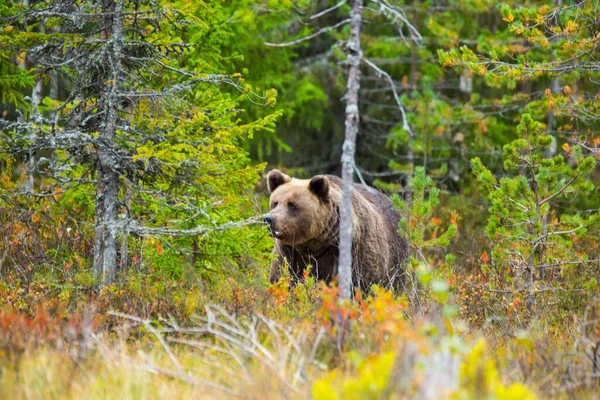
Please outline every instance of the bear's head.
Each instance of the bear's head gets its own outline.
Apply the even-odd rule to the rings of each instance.
[[[302,245],[320,236],[331,222],[332,214],[337,208],[333,205],[329,179],[325,176],[319,175],[307,180],[296,179],[292,178],[278,170],[271,170],[267,176],[268,189],[271,193],[270,198],[270,212],[265,219],[273,236],[286,244],[294,246]]]

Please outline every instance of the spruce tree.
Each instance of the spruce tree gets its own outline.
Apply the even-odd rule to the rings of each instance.
[[[9,22],[29,30],[43,22],[49,31],[60,26],[60,34],[49,36],[45,42],[28,48],[26,52],[40,74],[56,73],[67,83],[68,95],[64,101],[46,98],[40,108],[43,114],[34,122],[24,113],[15,121],[3,121],[2,151],[15,155],[36,153],[35,170],[47,183],[43,192],[30,194],[46,196],[59,193],[69,196],[94,194],[94,231],[93,268],[102,283],[114,281],[119,263],[127,264],[128,234],[149,235],[199,236],[200,240],[211,232],[231,226],[245,211],[239,208],[245,197],[227,200],[227,196],[248,189],[255,181],[262,166],[251,167],[244,151],[239,148],[239,141],[256,131],[271,128],[277,113],[244,125],[238,123],[238,101],[248,98],[263,105],[274,105],[276,93],[272,90],[258,96],[246,86],[240,73],[219,74],[223,58],[217,45],[226,33],[219,4],[184,5],[179,3],[116,0],[88,1],[57,0],[49,2],[36,3],[9,16]],[[229,93],[222,87],[233,87],[235,91]]]

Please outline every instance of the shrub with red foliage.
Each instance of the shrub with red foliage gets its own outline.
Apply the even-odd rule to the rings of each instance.
[[[37,309],[33,317],[29,316],[22,312],[7,308],[0,310],[0,362],[4,358],[13,363],[25,350],[46,346],[58,349],[66,349],[77,350],[72,353],[75,357],[79,357],[88,351],[90,335],[98,331],[98,325],[94,318],[93,308],[87,307],[81,312],[67,315],[60,313],[51,314],[43,303]]]

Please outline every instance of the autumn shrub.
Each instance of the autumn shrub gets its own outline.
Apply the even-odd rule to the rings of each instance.
[[[38,273],[52,272],[53,277],[61,281],[68,280],[78,271],[89,268],[86,258],[91,247],[89,223],[85,216],[88,205],[78,202],[76,196],[66,197],[59,194],[52,196],[28,197],[23,195],[11,196],[9,192],[18,189],[28,177],[24,168],[16,164],[12,157],[0,157],[7,163],[0,174],[0,233],[4,239],[0,243],[0,273],[3,277],[3,282],[9,285],[24,287],[35,280]],[[39,185],[44,185],[44,181],[38,181]],[[17,178],[12,177],[17,173]]]
[[[29,177],[24,167],[11,157],[2,155],[5,166],[0,174],[0,233],[6,239],[0,243],[0,308],[9,307],[30,317],[35,315],[39,306],[43,303],[51,313],[63,314],[76,311],[82,305],[93,300],[100,315],[112,309],[148,317],[173,318],[180,321],[188,319],[193,313],[201,312],[205,303],[224,303],[239,313],[249,314],[255,310],[257,298],[267,298],[262,266],[268,259],[270,240],[266,229],[243,227],[201,238],[174,238],[154,236],[145,237],[130,235],[117,279],[114,283],[101,286],[92,268],[93,230],[93,195],[81,187],[64,193],[35,197],[16,195]],[[241,198],[218,210],[223,221],[238,217],[226,210],[247,215],[261,204],[256,205],[247,198]],[[35,181],[42,193],[47,183],[42,177],[36,176]],[[163,209],[165,219],[172,214]],[[232,189],[227,184],[220,191]],[[190,247],[196,250],[191,254],[187,252]]]
[[[485,334],[494,350],[492,354],[499,366],[499,370],[505,377],[509,374],[521,382],[527,382],[528,386],[549,398],[570,398],[593,399],[600,388],[600,371],[598,371],[600,334],[598,312],[598,304],[588,309],[588,313],[581,317],[573,316],[564,322],[557,328],[543,322],[536,322],[526,329],[515,331],[513,335],[502,334],[497,327],[487,328]]]
[[[370,296],[357,296],[354,304],[340,304],[336,298],[336,289],[331,289],[324,295],[322,307],[317,313],[330,341],[323,345],[324,349],[335,347],[336,327],[330,323],[338,313],[352,320],[352,332],[348,338],[348,344],[341,356],[332,360],[328,371],[315,380],[312,389],[314,399],[333,399],[444,398],[535,399],[535,394],[523,384],[501,378],[498,366],[496,355],[485,342],[469,334],[467,326],[453,314],[445,314],[442,307],[434,311],[431,303],[427,314],[411,313],[408,299],[395,296],[392,292],[374,287]]]

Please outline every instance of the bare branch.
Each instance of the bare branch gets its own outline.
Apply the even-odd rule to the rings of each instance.
[[[138,225],[136,221],[122,221],[118,226],[127,225],[128,230],[141,236],[149,236],[162,235],[175,237],[192,236],[201,236],[210,233],[248,226],[249,225],[264,224],[263,220],[266,215],[261,215],[242,220],[243,221],[228,222],[221,225],[210,227],[202,226],[202,225],[189,229],[175,229],[171,227],[150,227]]]
[[[347,3],[347,0],[343,0],[341,1],[335,5],[312,16],[309,18],[312,20],[316,19],[322,16],[327,14],[332,11],[333,11],[338,8]]]
[[[389,74],[367,59],[363,58],[364,62],[375,70],[379,75],[383,75],[388,81],[392,89],[395,100],[402,115],[403,123],[403,130],[413,135],[413,133],[408,123],[407,116],[405,109],[401,102],[395,86],[394,82],[392,78]]]
[[[415,42],[422,42],[423,38],[416,28],[411,24],[401,8],[393,5],[389,4],[387,0],[371,0],[375,3],[378,4],[382,13],[387,16],[391,18],[393,23],[399,20],[406,26],[407,26],[411,34],[411,39]]]
[[[317,31],[312,34],[298,39],[290,42],[282,43],[274,43],[264,42],[265,45],[271,47],[286,47],[293,46],[302,42],[310,40],[324,33],[334,30],[343,25],[350,23],[351,19],[346,19],[341,21],[334,25],[323,28]]]
[[[152,372],[159,373],[181,379],[187,382],[195,384],[202,384],[219,390],[238,397],[239,395],[226,387],[214,383],[191,375],[183,369],[183,368],[176,358],[174,354],[159,331],[152,325],[152,321],[144,319],[131,315],[113,311],[109,311],[109,315],[116,316],[140,323],[155,336],[175,366],[177,371],[175,372],[156,367],[154,364],[148,369]]]
[[[191,327],[173,326],[161,329],[155,328],[150,320],[117,312],[109,312],[112,315],[134,321],[142,325],[157,338],[162,348],[176,367],[176,372],[157,367],[149,356],[145,356],[148,365],[139,366],[155,373],[163,374],[184,380],[191,383],[203,384],[237,396],[242,396],[228,388],[198,376],[198,368],[191,369],[176,359],[166,342],[175,343],[182,346],[188,346],[201,352],[200,359],[212,366],[219,365],[222,369],[226,365],[229,373],[233,376],[241,376],[249,382],[254,381],[253,366],[262,366],[282,383],[284,388],[294,393],[301,393],[307,380],[306,364],[314,361],[315,353],[326,330],[322,328],[313,343],[310,355],[307,353],[310,346],[304,331],[295,331],[257,313],[249,319],[240,320],[219,306],[209,305],[205,307],[206,317],[201,319],[198,325]]]

